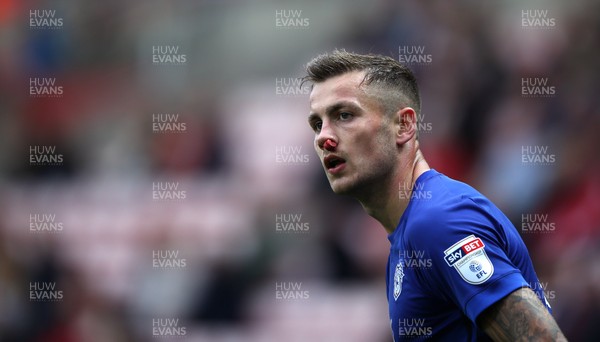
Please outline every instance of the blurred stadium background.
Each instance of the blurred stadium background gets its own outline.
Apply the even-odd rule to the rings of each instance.
[[[166,341],[390,341],[384,277],[389,245],[384,230],[364,213],[358,203],[332,194],[312,147],[312,134],[305,120],[308,112],[307,89],[294,82],[312,56],[335,49],[386,54],[400,59],[415,54],[420,63],[410,63],[420,82],[423,106],[421,144],[431,167],[478,188],[508,214],[525,240],[555,316],[567,336],[574,341],[600,341],[600,168],[598,155],[600,119],[600,3],[596,1],[405,1],[333,2],[215,1],[31,1],[1,0],[0,15],[0,341],[150,341],[154,336]],[[534,84],[545,96],[523,90],[523,81],[546,80],[547,85]],[[46,94],[60,88],[63,94]]]

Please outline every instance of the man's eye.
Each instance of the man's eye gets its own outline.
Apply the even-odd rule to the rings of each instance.
[[[339,118],[342,120],[347,120],[351,118],[352,116],[352,114],[346,112],[342,112],[339,114]]]
[[[317,132],[321,130],[322,126],[322,121],[316,121],[311,124],[311,125],[314,131],[318,131]]]

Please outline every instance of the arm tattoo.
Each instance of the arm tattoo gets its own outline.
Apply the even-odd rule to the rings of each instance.
[[[522,288],[513,292],[484,311],[477,320],[477,324],[481,328],[495,341],[566,341],[566,339],[555,321],[535,293],[530,288]]]

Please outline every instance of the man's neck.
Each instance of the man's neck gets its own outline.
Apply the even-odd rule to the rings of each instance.
[[[381,223],[389,235],[396,229],[401,217],[409,204],[415,182],[420,175],[430,169],[421,152],[417,150],[414,157],[411,162],[399,166],[394,176],[390,177],[390,181],[382,186],[377,192],[372,192],[368,198],[362,198],[358,199],[366,212]]]

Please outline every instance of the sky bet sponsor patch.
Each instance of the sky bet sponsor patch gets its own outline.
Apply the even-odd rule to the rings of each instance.
[[[444,251],[444,257],[448,265],[455,268],[462,278],[467,282],[475,285],[483,283],[491,277],[494,271],[493,266],[485,251],[485,246],[481,239],[471,235],[456,243],[448,249]]]

